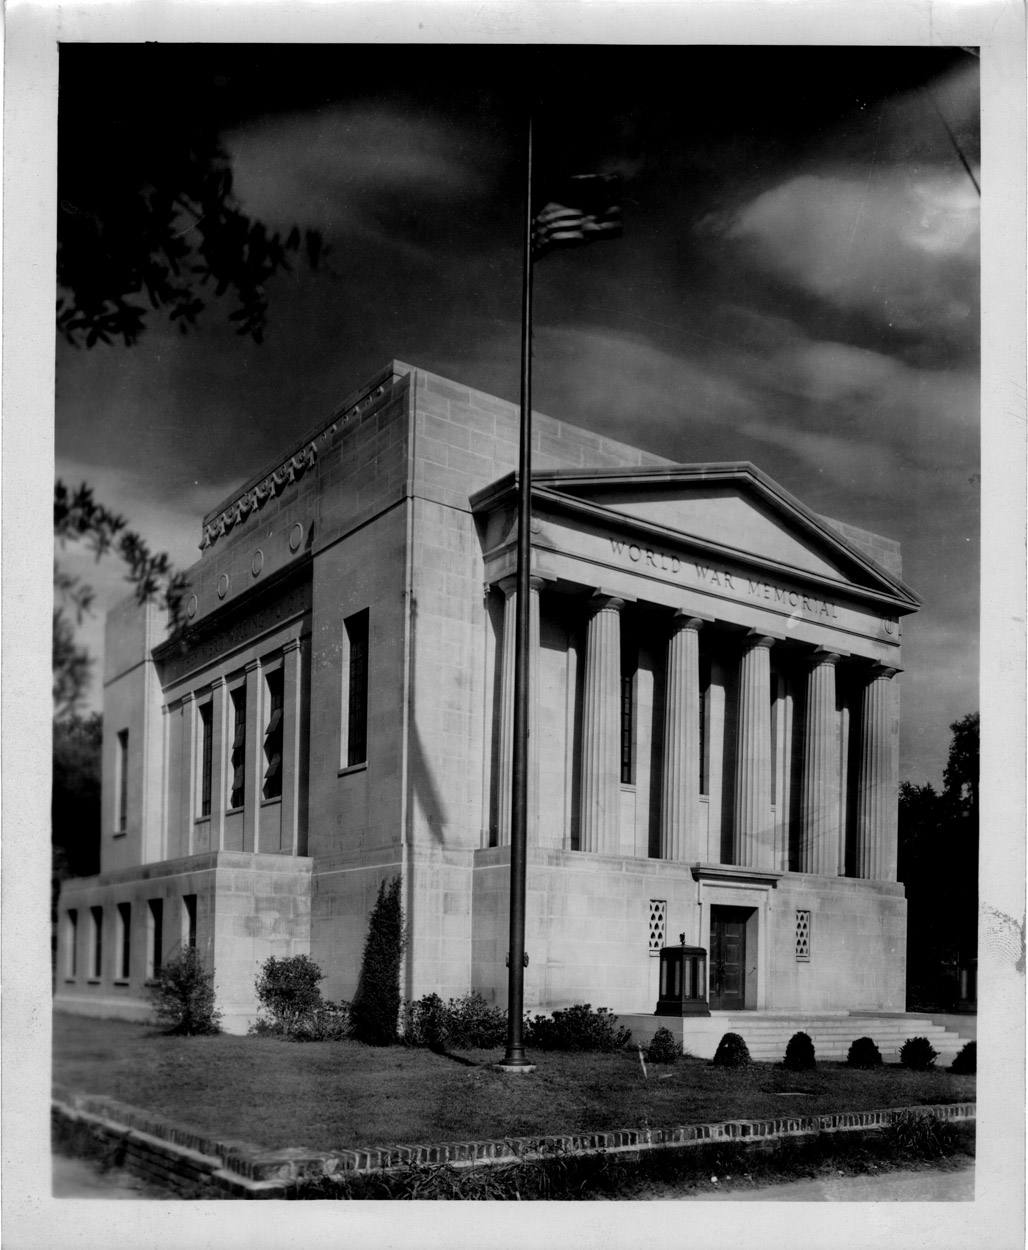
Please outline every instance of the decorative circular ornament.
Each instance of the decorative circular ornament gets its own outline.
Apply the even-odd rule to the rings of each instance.
[[[261,573],[264,562],[264,554],[261,549],[257,549],[253,556],[251,567],[252,575],[256,578]]]
[[[198,609],[198,601],[197,597],[194,593],[190,597],[186,605],[186,611],[187,617],[191,619],[195,616]]]
[[[219,599],[224,599],[229,589],[229,577],[227,573],[223,573],[219,579],[217,587],[217,594]]]
[[[303,540],[304,532],[304,527],[302,523],[296,522],[292,528],[289,535],[289,547],[291,552],[295,553],[300,547]]]

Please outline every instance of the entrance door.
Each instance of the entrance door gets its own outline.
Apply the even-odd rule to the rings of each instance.
[[[750,913],[749,909],[717,906],[711,908],[710,962],[709,967],[710,986],[709,1005],[712,1010],[742,1010],[745,1005],[746,922]]]

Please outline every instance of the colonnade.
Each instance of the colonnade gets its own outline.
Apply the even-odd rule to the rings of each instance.
[[[625,600],[599,592],[590,599],[585,644],[581,756],[579,850],[616,855],[619,848],[621,618]],[[711,622],[681,611],[672,618],[665,669],[660,845],[660,858],[691,863],[706,859],[706,834],[700,836],[700,632]],[[757,870],[777,870],[772,789],[771,651],[779,640],[754,629],[744,638],[738,672],[732,863]],[[802,708],[803,740],[799,794],[799,872],[837,876],[841,865],[840,774],[836,673],[841,654],[813,646],[809,651]],[[862,671],[857,783],[855,874],[872,880],[896,880],[896,757],[893,748],[895,709],[888,682],[900,670],[867,662]],[[500,584],[505,596],[501,683],[499,795],[510,795],[512,750],[515,590],[511,577]],[[538,664],[530,662],[530,793],[538,793]],[[540,580],[532,579],[530,656],[538,655]],[[510,841],[510,806],[500,798],[497,837],[501,845]],[[529,844],[533,843],[535,803],[530,802]]]

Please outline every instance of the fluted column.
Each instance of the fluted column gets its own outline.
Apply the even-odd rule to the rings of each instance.
[[[835,667],[841,656],[820,648],[814,652],[807,679],[801,799],[801,820],[799,868],[801,872],[822,875],[838,875],[840,858],[840,786]]]
[[[898,779],[897,774],[897,724],[895,690],[890,681],[899,670],[881,665],[873,665],[863,693],[861,711],[859,772],[857,814],[856,871],[859,878],[887,881],[896,880]]]
[[[733,864],[770,870],[774,866],[774,828],[771,810],[770,648],[775,640],[770,637],[753,633],[741,658],[739,671],[733,851]]]
[[[665,713],[661,823],[661,858],[679,861],[694,861],[701,858],[698,842],[699,750],[699,652],[698,635],[704,621],[681,612],[676,614],[668,646],[665,685]]]
[[[509,576],[498,583],[505,596],[502,641],[500,707],[500,732],[497,777],[497,833],[499,845],[508,845],[511,840],[511,803],[513,779],[513,740],[516,619],[516,576]],[[538,811],[538,663],[540,632],[540,593],[544,579],[532,577],[530,581],[529,620],[529,710],[527,835],[529,846],[537,843]]]
[[[617,853],[619,845],[620,767],[620,614],[624,600],[598,594],[592,601],[587,633],[583,714],[580,837],[580,850],[602,853]]]

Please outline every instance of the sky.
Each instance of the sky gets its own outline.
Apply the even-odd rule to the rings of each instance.
[[[965,49],[780,47],[178,46],[167,70],[201,105],[232,159],[235,194],[245,211],[286,232],[296,223],[323,231],[332,271],[296,270],[268,282],[269,329],[262,345],[234,335],[228,300],[214,302],[186,336],[153,314],[137,346],[57,347],[56,474],[71,483],[83,482],[182,567],[197,559],[201,516],[394,357],[514,401],[518,396],[526,111],[536,110],[537,182],[551,171],[621,173],[624,183],[622,238],[545,258],[536,266],[533,381],[535,409],[683,462],[750,460],[816,511],[901,541],[904,579],[925,601],[920,614],[904,621],[900,779],[940,786],[953,721],[978,708],[979,440],[979,60]],[[120,81],[140,49],[80,48],[87,73],[63,74],[59,109],[90,107],[89,83]],[[100,609],[126,592],[118,566],[66,550],[58,558],[93,581]],[[157,92],[162,125],[177,124],[175,92]],[[145,115],[150,101],[124,92],[119,106]],[[103,621],[97,614],[83,634],[98,653]]]

